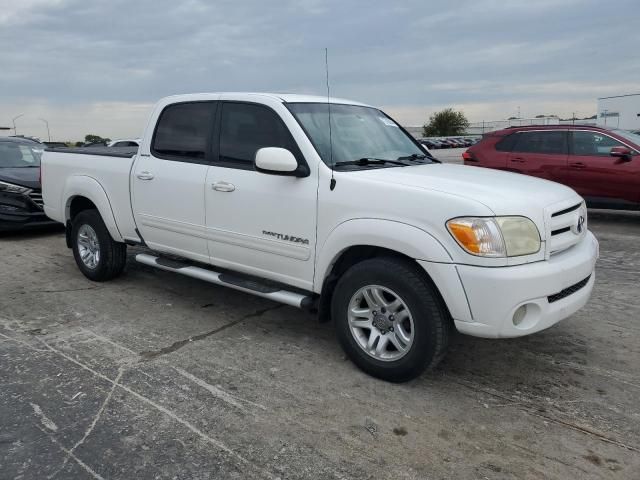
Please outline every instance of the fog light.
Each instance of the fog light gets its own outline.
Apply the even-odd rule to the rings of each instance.
[[[521,324],[525,317],[527,312],[527,306],[525,305],[521,305],[515,312],[512,319],[514,326],[518,326]]]

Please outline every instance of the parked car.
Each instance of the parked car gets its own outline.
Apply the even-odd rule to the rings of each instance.
[[[443,148],[443,142],[435,138],[431,137],[429,138],[423,139],[423,141],[429,142],[427,143],[434,146],[429,148],[438,149]]]
[[[120,139],[112,141],[107,145],[110,147],[139,147],[140,141],[139,137],[136,139]]]
[[[438,141],[441,142],[441,148],[453,148],[453,143],[448,140],[450,139],[444,138],[438,138]]]
[[[418,141],[429,149],[437,149],[439,144],[439,142],[437,142],[427,138],[428,139],[421,139]]]
[[[640,136],[627,131],[594,126],[565,125],[561,126],[537,126],[509,128],[485,135],[482,141],[467,150],[463,155],[464,164],[506,170],[552,180],[570,186],[586,199],[589,206],[600,208],[627,209],[640,209]]]
[[[18,230],[33,227],[37,227],[56,223],[46,217],[43,209],[43,204],[39,178],[41,156],[45,146],[29,139],[13,137],[0,137],[0,231]]]
[[[139,263],[317,312],[321,320],[333,318],[339,340],[350,358],[367,373],[392,381],[409,380],[444,356],[451,328],[480,337],[517,337],[540,331],[573,314],[587,303],[594,285],[598,243],[586,227],[586,210],[582,198],[565,186],[515,174],[440,163],[425,154],[419,143],[381,110],[355,102],[333,99],[329,110],[324,96],[225,93],[171,96],[160,101],[153,110],[139,152],[91,154],[87,149],[44,152],[42,173],[46,214],[66,224],[68,245],[81,272],[92,281],[106,281],[123,272],[128,244],[149,249],[134,256]]]

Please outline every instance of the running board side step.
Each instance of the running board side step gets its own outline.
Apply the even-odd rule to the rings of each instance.
[[[313,307],[314,300],[311,295],[306,296],[299,293],[284,290],[274,287],[262,284],[254,280],[247,279],[230,273],[222,273],[192,265],[171,259],[164,258],[147,254],[137,254],[135,258],[137,262],[153,267],[191,277],[251,294],[268,299],[291,306],[306,309]]]

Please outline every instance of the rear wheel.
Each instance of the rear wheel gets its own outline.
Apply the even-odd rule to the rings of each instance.
[[[417,266],[408,261],[392,258],[379,258],[364,261],[350,268],[338,281],[332,300],[332,313],[338,337],[344,349],[353,362],[369,374],[389,381],[400,382],[415,378],[427,368],[435,366],[443,358],[448,342],[450,323],[448,315],[437,294]]]
[[[98,211],[94,210],[86,210],[81,212],[74,218],[71,234],[71,240],[74,257],[79,268],[86,277],[94,281],[105,281],[117,277],[123,270],[126,263],[126,247],[124,243],[115,242],[111,237]]]

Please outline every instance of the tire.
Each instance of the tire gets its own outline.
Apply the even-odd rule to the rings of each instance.
[[[73,254],[77,265],[81,272],[90,280],[100,282],[110,280],[121,274],[126,264],[126,244],[113,241],[98,211],[94,210],[84,210],[74,218],[71,233],[71,239]],[[83,254],[88,260],[82,260]],[[97,256],[92,254],[97,251]]]
[[[332,314],[338,338],[347,355],[361,369],[372,376],[393,382],[404,382],[419,376],[425,369],[435,367],[441,360],[446,352],[451,326],[448,312],[436,291],[419,267],[404,259],[388,258],[375,258],[353,265],[338,281],[332,299]],[[378,335],[370,349],[367,344]],[[378,353],[378,345],[383,350]],[[373,307],[369,305],[373,301]]]

